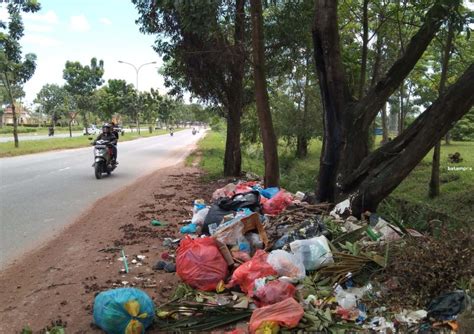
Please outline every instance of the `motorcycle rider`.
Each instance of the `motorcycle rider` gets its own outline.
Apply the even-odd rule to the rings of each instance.
[[[112,128],[111,124],[107,123],[105,123],[102,127],[102,133],[94,140],[93,144],[95,145],[98,140],[104,140],[108,141],[112,148],[112,163],[114,164],[118,164],[117,157],[117,149],[116,145],[117,143],[117,139],[116,135],[112,132]]]
[[[113,132],[117,139],[118,141],[119,137],[119,131],[118,131],[119,129],[113,121],[110,123],[112,128],[112,132]]]

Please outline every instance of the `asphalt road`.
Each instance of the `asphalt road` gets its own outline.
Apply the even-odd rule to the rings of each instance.
[[[93,147],[51,152],[0,159],[0,269],[26,251],[34,249],[74,220],[84,210],[100,198],[157,169],[173,165],[184,159],[202,135],[203,131],[193,136],[190,130],[175,132],[174,136],[164,135],[119,143],[118,148],[119,167],[109,176],[104,174],[101,180],[95,179],[93,167]]]
[[[51,137],[46,134],[35,134],[37,133],[23,134],[23,133],[18,135],[19,137],[20,143],[21,141],[32,140],[40,140],[56,138],[68,138],[70,137],[69,133],[57,133],[52,137]],[[14,140],[13,135],[9,135],[7,136],[0,136],[0,143],[8,142],[12,142]],[[80,137],[84,136],[83,131],[73,131],[72,133],[72,137]],[[143,131],[147,132],[149,130],[146,128],[141,128],[141,131]],[[131,132],[131,130],[129,129],[125,129],[123,130],[127,133]],[[98,135],[96,134],[92,135],[89,136],[95,137]],[[135,129],[134,132],[136,131]]]

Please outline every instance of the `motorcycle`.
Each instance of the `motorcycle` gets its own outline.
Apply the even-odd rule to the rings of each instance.
[[[170,130],[170,136],[173,136],[174,134],[173,130]]]
[[[193,128],[192,133],[194,136],[197,132],[197,130],[195,129],[194,130]]]
[[[109,141],[105,140],[99,140],[91,144],[94,145],[94,164],[91,166],[94,167],[95,175],[96,179],[101,179],[103,173],[107,173],[109,176],[113,170],[117,167],[116,163],[112,161],[113,153],[112,145]]]

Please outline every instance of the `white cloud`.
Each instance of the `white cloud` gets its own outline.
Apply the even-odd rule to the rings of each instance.
[[[8,10],[6,4],[5,6],[1,4],[0,5],[0,21],[7,22],[9,18]]]
[[[57,24],[59,21],[58,17],[54,11],[49,9],[46,13],[42,14],[38,12],[34,13],[25,13],[24,12],[23,17],[26,23],[28,21],[32,21],[39,22],[49,24]]]
[[[49,25],[28,24],[27,24],[25,26],[25,30],[27,31],[39,33],[47,32],[51,32],[53,31],[53,27]]]
[[[112,23],[113,22],[109,19],[105,17],[103,17],[99,19],[100,23],[104,24],[105,25],[111,25]]]
[[[90,25],[87,19],[84,15],[77,15],[79,16],[74,16],[70,17],[70,19],[69,26],[72,31],[79,32],[85,32],[90,30]]]
[[[26,34],[22,39],[22,43],[34,45],[38,46],[49,47],[57,46],[61,44],[59,41],[53,38],[45,36],[32,34]]]

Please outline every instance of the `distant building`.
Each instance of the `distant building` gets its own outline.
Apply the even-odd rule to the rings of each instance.
[[[19,105],[20,106],[16,106],[17,121],[19,125],[26,124],[35,124],[36,122],[31,116],[29,113],[23,106]],[[10,105],[9,105],[3,110],[2,119],[2,125],[13,125],[13,114],[12,109]]]

